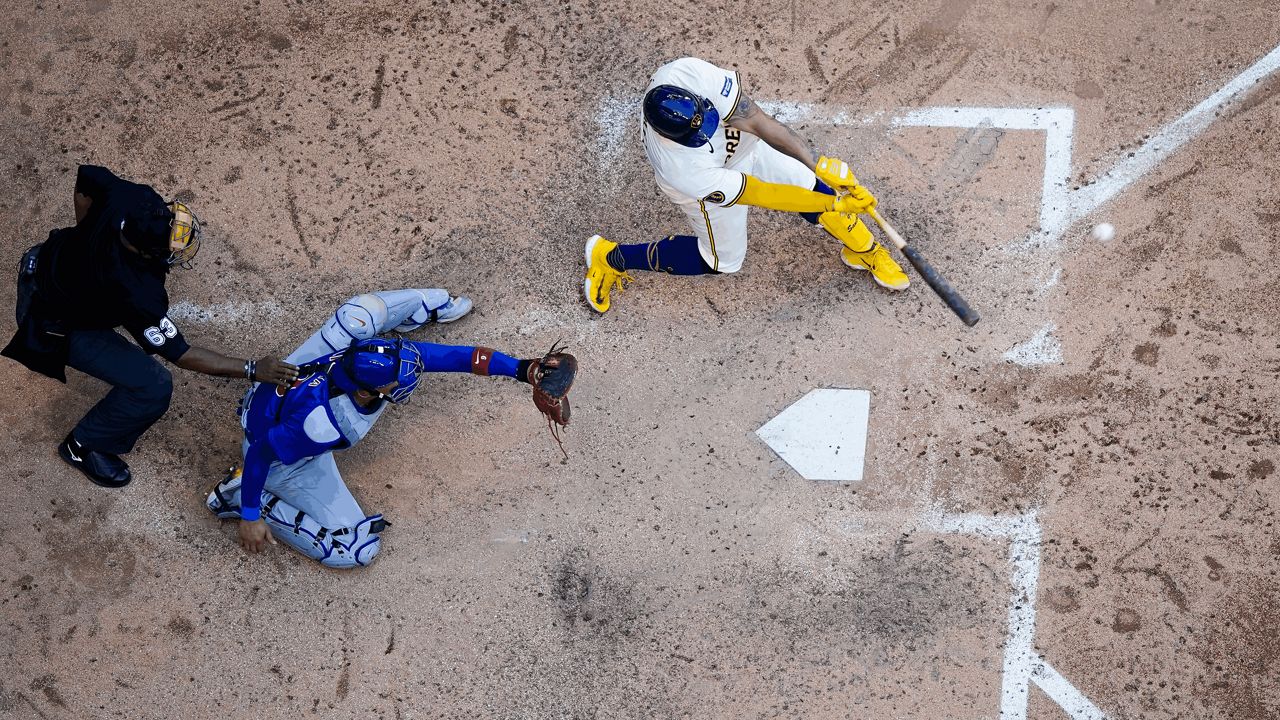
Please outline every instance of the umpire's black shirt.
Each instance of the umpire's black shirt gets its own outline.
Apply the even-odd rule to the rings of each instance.
[[[161,261],[147,259],[121,246],[121,227],[130,210],[162,200],[151,187],[122,180],[103,167],[83,165],[78,168],[76,191],[93,200],[86,216],[74,227],[52,231],[40,252],[36,279],[39,310],[49,318],[61,321],[69,330],[108,329],[123,326],[146,352],[159,354],[171,361],[177,361],[190,347],[167,315],[169,302],[164,284],[168,267]]]
[[[164,202],[153,188],[121,179],[96,165],[81,165],[76,175],[76,191],[92,200],[90,208],[76,227],[55,229],[41,248],[36,267],[36,291],[31,310],[5,353],[36,371],[62,380],[61,366],[65,365],[65,349],[55,352],[41,333],[52,327],[64,332],[87,331],[124,327],[145,351],[176,361],[191,347],[169,318],[169,294],[163,286],[168,268],[161,260],[149,260],[125,248],[120,241],[120,229],[131,211]]]

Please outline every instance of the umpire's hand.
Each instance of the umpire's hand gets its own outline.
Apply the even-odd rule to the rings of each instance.
[[[254,521],[240,521],[238,529],[239,544],[250,553],[258,553],[265,549],[268,543],[272,545],[277,544],[268,527],[265,520],[261,519]]]
[[[298,378],[298,367],[271,356],[266,356],[257,361],[254,377],[257,381],[288,387]]]

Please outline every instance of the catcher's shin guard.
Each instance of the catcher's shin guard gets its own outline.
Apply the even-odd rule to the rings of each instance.
[[[232,467],[225,478],[214,486],[207,499],[207,506],[216,516],[222,519],[240,519],[240,503],[241,471],[240,467]]]
[[[333,568],[352,568],[370,564],[380,549],[380,533],[389,525],[380,514],[366,517],[352,527],[332,529],[323,526],[313,518],[268,491],[263,491],[262,516],[276,538],[288,544],[309,557]],[[239,469],[232,469],[226,478],[215,486],[208,498],[207,505],[220,518],[239,519],[241,478]]]
[[[472,308],[472,301],[464,296],[452,296],[445,289],[406,289],[368,293],[349,298],[335,312],[321,330],[321,334],[329,348],[336,350],[345,348],[353,343],[395,330],[399,332],[408,332],[429,323],[450,323],[468,314]]]

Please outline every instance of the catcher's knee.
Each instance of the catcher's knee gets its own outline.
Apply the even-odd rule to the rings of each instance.
[[[321,331],[326,342],[335,349],[342,349],[357,341],[374,337],[387,322],[388,310],[385,301],[376,294],[368,293],[350,298],[339,307]]]

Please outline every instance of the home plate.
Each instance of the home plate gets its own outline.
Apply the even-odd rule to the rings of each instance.
[[[814,389],[756,431],[757,435],[799,474],[807,480],[858,481],[862,480],[870,401],[870,391],[854,389]]]

